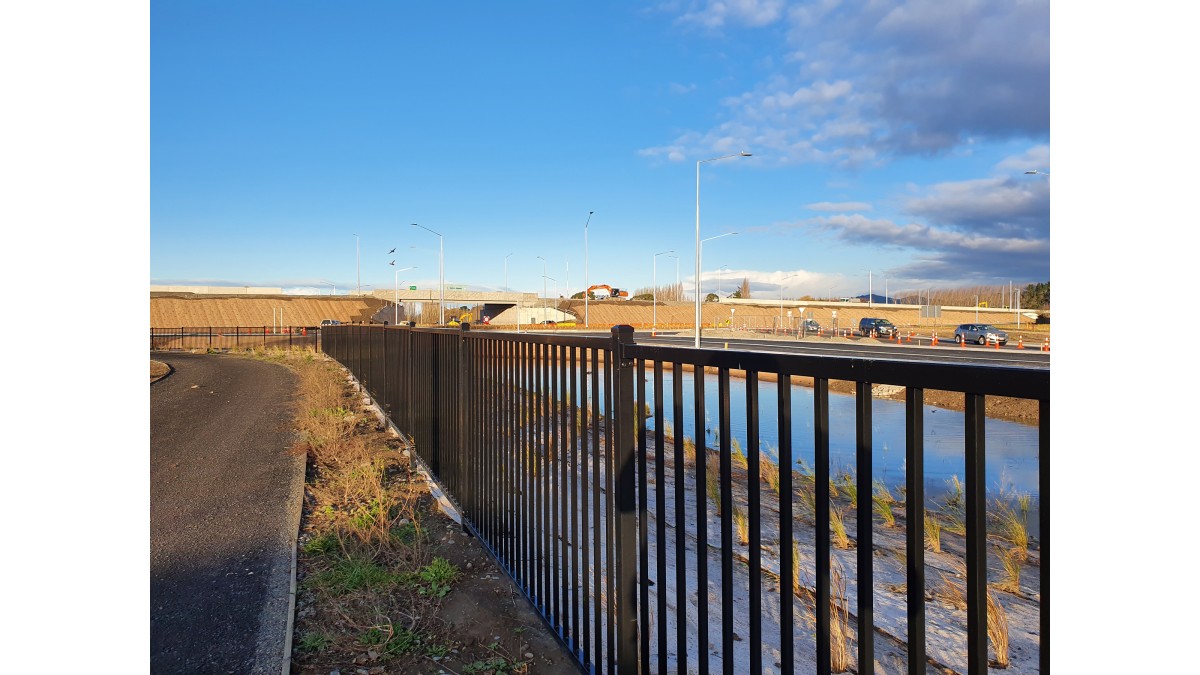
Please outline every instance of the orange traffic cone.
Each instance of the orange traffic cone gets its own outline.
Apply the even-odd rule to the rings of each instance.
[[[1023,336],[1019,336],[1017,348],[1019,349],[1023,349]]]
[[[995,343],[995,349],[999,350],[1000,348],[1000,341],[997,339]]]
[[[1042,351],[1046,351],[1046,352],[1050,351],[1049,339],[1047,336],[1042,347]]]
[[[931,344],[936,347],[938,343],[938,336],[935,330],[932,334],[932,340]]]
[[[907,342],[911,344],[912,342],[913,336],[913,332],[914,331],[910,330],[908,335]]]
[[[964,336],[960,336],[959,343],[961,348],[966,348],[966,343],[965,334]]]

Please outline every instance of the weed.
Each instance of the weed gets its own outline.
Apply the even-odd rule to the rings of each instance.
[[[433,561],[418,572],[408,576],[406,580],[417,587],[418,592],[422,595],[427,595],[438,598],[444,597],[451,591],[451,584],[461,576],[457,567],[444,558],[435,557]]]
[[[362,589],[382,589],[395,584],[398,578],[373,561],[357,557],[350,557],[338,561],[330,568],[312,575],[305,582],[306,586],[335,595],[340,595]]]
[[[486,660],[478,660],[466,665],[463,670],[464,673],[472,674],[481,673],[488,673],[494,675],[503,675],[521,673],[526,672],[527,663],[520,661],[514,661],[501,657],[496,657]]]
[[[316,536],[311,539],[304,545],[303,550],[306,554],[313,555],[328,555],[339,551],[341,547],[338,537],[332,533],[327,532]]]
[[[298,647],[301,651],[318,653],[324,651],[329,648],[333,641],[331,637],[325,633],[314,631],[310,631],[303,634],[298,643]]]

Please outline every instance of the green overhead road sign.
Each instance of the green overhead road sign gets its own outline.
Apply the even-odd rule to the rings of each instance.
[[[417,286],[414,285],[409,287],[409,290],[413,290],[413,291],[417,290]]]

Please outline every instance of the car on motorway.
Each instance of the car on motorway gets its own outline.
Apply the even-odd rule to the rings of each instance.
[[[817,321],[813,319],[804,319],[802,326],[803,331],[807,333],[814,333],[819,332],[821,327]]]
[[[961,324],[954,330],[954,339],[956,343],[971,342],[983,345],[990,343],[1006,344],[1008,340],[1007,333],[989,324]]]
[[[880,337],[891,337],[896,333],[898,329],[893,323],[886,319],[880,318],[862,318],[859,324],[859,333],[863,336],[869,336],[874,334]]]
[[[326,320],[322,320],[320,325],[323,327],[328,326],[340,325],[341,322],[338,320],[324,319]]]

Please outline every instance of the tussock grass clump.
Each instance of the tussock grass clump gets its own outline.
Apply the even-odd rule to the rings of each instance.
[[[1002,498],[994,500],[989,515],[992,527],[990,528],[991,534],[1015,549],[1021,551],[1023,556],[1028,550],[1029,544],[1028,524],[1029,502],[1029,495],[1018,496],[1018,508],[1014,508],[1007,500]]]
[[[721,516],[721,508],[719,479],[710,466],[705,476],[706,486],[706,491],[709,501],[713,503],[717,515]]]
[[[874,512],[880,517],[885,527],[895,527],[896,523],[892,507],[892,502],[878,495],[873,495],[872,499]]]
[[[778,464],[767,455],[763,454],[760,458],[760,478],[765,482],[772,491],[778,494],[780,487],[780,470]]]
[[[844,516],[844,509],[841,507],[831,506],[830,511],[830,523],[832,536],[831,541],[834,547],[845,550],[850,548],[850,539],[846,530]]]
[[[748,460],[737,438],[731,438],[731,455],[732,465],[743,470],[748,469]]]
[[[1000,557],[1002,568],[1002,576],[1000,581],[996,583],[996,587],[1001,590],[1012,593],[1020,593],[1020,583],[1022,567],[1027,555],[1026,551],[1016,548],[1010,548],[1000,551]]]
[[[831,478],[831,496],[835,495],[838,488],[849,500],[851,508],[857,508],[858,490],[858,484],[853,474],[848,471],[843,471],[836,476],[836,478]]]
[[[992,665],[999,668],[1006,668],[1010,665],[1009,630],[1006,612],[989,587],[986,593],[987,615],[987,635],[995,657]]]
[[[748,516],[741,508],[735,505],[733,516],[737,540],[740,545],[749,545],[749,533]]]
[[[839,563],[835,559],[830,571],[831,575],[830,611],[830,638],[831,670],[836,673],[848,672],[852,664],[850,652],[851,629],[845,575]]]
[[[931,552],[941,552],[941,521],[936,515],[926,512],[924,515],[924,531],[925,545]]]
[[[895,527],[896,523],[892,505],[896,502],[885,483],[876,480],[873,485],[873,492],[872,496],[873,510],[881,519],[885,527]]]

